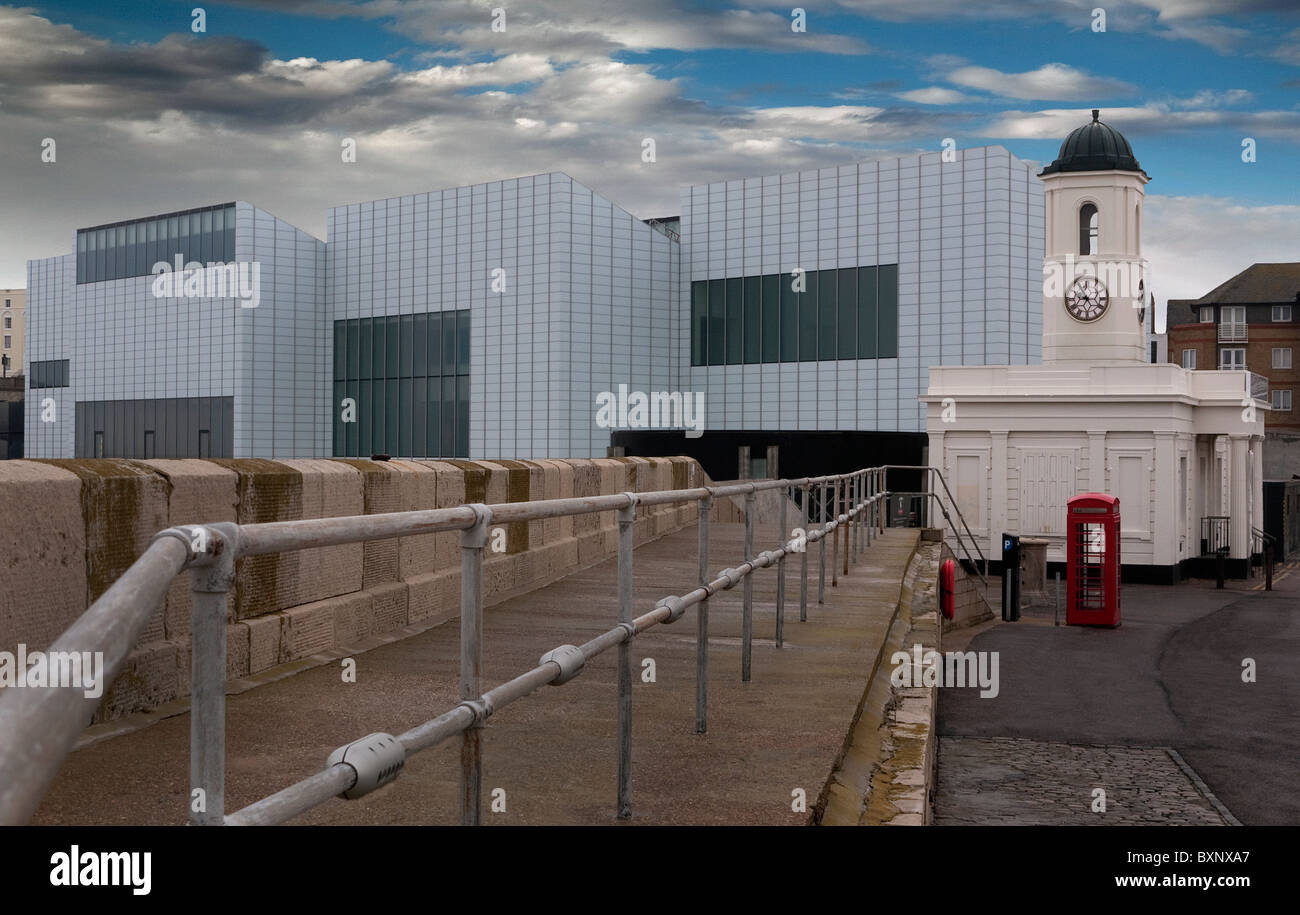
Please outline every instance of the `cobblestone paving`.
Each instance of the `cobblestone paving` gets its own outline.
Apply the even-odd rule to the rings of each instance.
[[[1067,744],[1015,738],[949,737],[939,739],[935,825],[1226,825],[1225,820],[1164,748]],[[1099,788],[1105,790],[1105,812],[1094,812],[1094,791]]]

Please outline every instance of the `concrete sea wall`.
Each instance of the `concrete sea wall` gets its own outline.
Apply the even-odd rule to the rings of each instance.
[[[243,524],[605,494],[691,488],[708,482],[700,466],[688,457],[518,461],[222,460],[56,460],[0,462],[0,650],[44,649],[137,559],[156,532],[172,525],[229,521]],[[240,678],[416,623],[435,623],[459,616],[459,534],[454,531],[240,559],[227,622],[228,678]],[[617,549],[616,513],[503,524],[506,550],[485,556],[485,602],[490,605],[610,557]],[[101,702],[97,722],[157,706],[190,692],[190,575],[181,573],[145,629],[125,669]],[[635,539],[640,544],[695,522],[696,505],[639,508]]]

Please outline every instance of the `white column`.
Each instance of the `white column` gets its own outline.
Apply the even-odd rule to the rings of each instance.
[[[1252,526],[1262,529],[1264,516],[1262,483],[1263,479],[1263,452],[1264,436],[1254,435],[1251,439],[1253,477],[1252,488]]]
[[[1230,465],[1229,470],[1230,486],[1229,533],[1231,550],[1230,555],[1232,559],[1243,559],[1248,555],[1249,539],[1249,513],[1252,500],[1248,483],[1248,455],[1250,435],[1232,434],[1230,438]]]
[[[1179,527],[1177,491],[1178,487],[1178,471],[1175,432],[1156,431],[1154,452],[1155,470],[1153,537],[1153,564],[1159,566],[1174,565],[1178,559],[1178,531]]]

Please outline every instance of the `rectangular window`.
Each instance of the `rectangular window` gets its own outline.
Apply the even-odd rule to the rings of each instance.
[[[9,335],[4,335],[3,340],[3,348],[7,349],[11,348],[12,344],[12,337]]]
[[[12,316],[5,316],[4,325],[6,329],[12,328]],[[5,301],[8,303],[8,300]]]
[[[469,315],[469,311],[461,311],[457,320],[457,345],[456,374],[461,375],[467,375],[470,371],[471,341]],[[464,453],[468,453],[466,448]]]
[[[708,293],[707,297],[709,312],[708,347],[708,365],[721,365],[726,363],[726,344],[725,327],[726,323],[725,300],[725,281],[720,279],[708,280]]]
[[[30,363],[31,380],[30,385],[33,389],[42,388],[65,387],[69,385],[69,360],[51,360],[34,362]]]
[[[781,361],[780,348],[780,311],[779,274],[763,275],[761,292],[762,304],[762,363],[775,363]]]
[[[1290,411],[1292,408],[1292,394],[1291,390],[1273,390],[1271,393],[1271,402],[1274,410],[1283,411]]]
[[[837,358],[848,360],[857,359],[857,268],[843,268],[838,271],[838,302],[837,333],[838,345]]]
[[[137,255],[139,251],[136,234],[137,224],[131,224],[126,227],[127,259],[125,276],[133,276],[138,275],[138,270]]]
[[[878,268],[877,294],[878,298],[877,338],[878,344],[877,354],[879,358],[896,358],[898,354],[898,310],[899,290],[898,265],[883,265]]]
[[[411,378],[413,373],[414,319],[414,315],[403,315],[400,319],[401,330],[399,335],[400,351],[400,367],[398,376],[402,378]],[[410,454],[409,450],[400,453]]]
[[[1221,348],[1219,355],[1219,368],[1222,370],[1239,370],[1245,368],[1245,348]]]
[[[236,207],[232,205],[225,208],[225,245],[226,259],[233,262],[236,258],[235,247],[235,215]]]
[[[1200,323],[1214,323],[1214,310],[1212,306],[1202,306],[1199,310],[1199,319]]]
[[[399,377],[401,368],[400,353],[401,320],[400,316],[390,316],[385,319],[386,331],[386,353],[385,357],[386,377],[392,379]]]
[[[213,228],[211,210],[198,214],[201,218],[200,249],[200,261],[205,265],[213,260],[212,232]]]
[[[692,366],[707,365],[708,313],[707,291],[708,287],[707,281],[696,281],[691,283],[692,311],[691,321],[692,339]]]
[[[215,262],[225,263],[227,259],[225,252],[225,238],[224,227],[225,207],[212,212],[212,219],[211,242],[212,246],[211,259]]]
[[[442,317],[441,313],[435,312],[427,314],[427,357],[428,361],[426,374],[431,377],[441,376],[442,370],[442,346],[441,339]],[[430,456],[434,455],[437,451],[431,451]],[[436,429],[434,433],[435,441],[437,436]],[[440,401],[440,395],[434,399]]]
[[[412,373],[414,377],[421,378],[428,374],[427,344],[428,322],[429,316],[425,314],[418,314],[413,316],[413,321],[411,333],[412,357]],[[423,397],[420,402],[425,402]]]
[[[780,362],[797,362],[799,357],[799,298],[792,288],[793,278],[787,274],[779,274],[777,278],[780,297]]]
[[[835,270],[823,270],[818,272],[818,360],[835,360],[837,351],[836,336],[836,298],[837,278]]]
[[[1196,350],[1191,348],[1182,350],[1182,368],[1190,370],[1196,370]]]
[[[762,322],[761,307],[761,276],[744,277],[744,362],[748,364],[760,362],[762,354],[761,341]]]
[[[444,312],[442,323],[443,349],[442,370],[444,375],[454,375],[457,357],[456,348],[456,326],[458,322],[458,312]]]
[[[728,278],[726,282],[726,364],[739,364],[743,362],[744,324],[743,283],[741,278]]]
[[[77,234],[77,284],[85,283],[86,269],[87,233],[80,230]],[[9,300],[4,300],[7,308],[9,304]]]
[[[799,294],[800,319],[800,346],[799,351],[800,361],[816,361],[818,357],[817,335],[818,329],[818,274],[814,271],[801,274],[806,286],[805,291]]]
[[[1275,322],[1288,322],[1292,320],[1292,305],[1273,305],[1271,311],[1271,320]]]
[[[1272,368],[1279,369],[1288,369],[1292,368],[1292,349],[1288,347],[1286,348],[1272,348]]]

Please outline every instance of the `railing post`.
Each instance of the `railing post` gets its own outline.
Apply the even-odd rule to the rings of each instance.
[[[632,698],[632,663],[629,634],[618,646],[618,819],[630,819]],[[633,564],[635,517],[637,500],[634,493],[628,492],[629,506],[618,510],[618,600],[619,622],[629,626],[633,620]]]
[[[838,581],[838,556],[841,531],[838,523],[832,534],[831,565],[832,587],[837,587]],[[840,498],[841,479],[837,477],[832,484],[831,495],[831,514],[833,520],[838,521]]]
[[[751,678],[752,650],[752,625],[753,571],[745,577],[743,584],[742,635],[742,655],[741,664],[742,682],[749,682]],[[753,556],[755,494],[752,488],[745,494],[744,509],[745,513],[744,562],[749,562]]]
[[[233,523],[190,528],[192,552],[211,558],[207,561],[200,559],[191,572],[191,635],[192,651],[190,737],[190,824],[196,826],[219,826],[224,824],[225,738],[226,712],[225,689],[226,674],[228,593],[234,582],[237,529]]]
[[[853,516],[850,528],[852,535],[852,550],[853,560],[855,565],[860,551],[861,529],[861,517],[858,511],[861,506],[861,471],[857,471],[852,478],[852,506]]]
[[[483,555],[488,539],[492,513],[486,505],[479,503],[470,506],[476,517],[475,525],[460,532],[461,561],[460,692],[462,702],[477,702],[482,694],[482,641]],[[461,826],[479,826],[481,818],[482,766],[481,751],[482,721],[478,721],[462,733],[460,789],[461,793]]]
[[[844,577],[848,575],[850,536],[852,522],[850,514],[851,510],[851,478],[845,478],[843,485],[843,505],[846,518],[843,540],[843,551],[842,556]]]
[[[697,635],[696,734],[705,734],[707,729],[708,645],[709,602],[706,598],[698,604]],[[713,496],[707,495],[698,502],[698,561],[699,583],[702,587],[708,583],[710,520]]]
[[[801,576],[800,591],[800,622],[807,621],[808,578],[808,545],[807,536],[810,520],[810,506],[811,488],[806,482],[802,488],[803,495],[802,502],[802,521],[803,541],[800,556],[800,572]]]
[[[864,478],[865,499],[864,512],[864,533],[865,537],[864,544],[864,550],[871,546],[874,511],[874,472],[866,471]]]
[[[781,557],[778,561],[777,574],[776,626],[775,635],[777,648],[783,647],[784,607],[785,601],[785,578],[786,554],[790,538],[790,532],[787,526],[788,522],[787,510],[790,499],[790,487],[784,487],[780,490],[781,500],[778,521],[779,528],[781,532],[783,552]]]
[[[826,504],[825,491],[826,485],[824,481],[820,484],[819,493],[819,516],[821,531],[823,535],[819,540],[819,567],[818,604],[824,604],[826,561],[825,551],[826,539],[824,535],[826,531]]]

